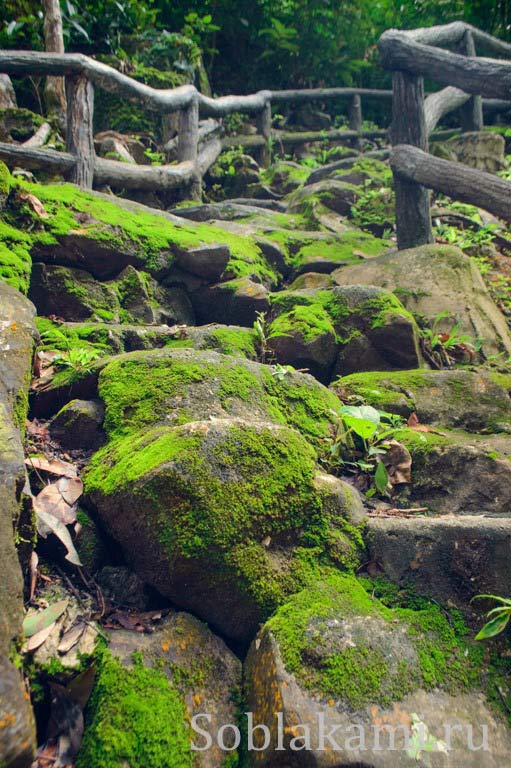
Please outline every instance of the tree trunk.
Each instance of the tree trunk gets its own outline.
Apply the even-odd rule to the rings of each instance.
[[[47,52],[64,53],[63,31],[59,0],[42,0],[44,12],[44,28],[45,48]],[[57,119],[62,131],[66,130],[66,98],[64,78],[60,77],[48,77],[45,84],[44,93],[47,115]]]

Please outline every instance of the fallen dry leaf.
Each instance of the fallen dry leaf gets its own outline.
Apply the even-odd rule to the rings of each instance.
[[[23,648],[24,652],[30,653],[34,651],[42,645],[47,639],[51,634],[55,626],[55,621],[47,627],[45,627],[35,634],[29,638],[27,640]]]
[[[387,470],[389,481],[391,485],[396,485],[411,482],[411,474],[412,458],[410,453],[404,445],[395,440],[387,441],[388,449],[381,459]]]
[[[66,559],[74,565],[81,566],[82,564],[72,541],[69,531],[64,523],[54,516],[41,509],[36,511],[37,525],[38,534],[44,538],[46,538],[50,532],[57,536],[67,550]]]
[[[34,508],[38,515],[41,511],[51,515],[65,525],[69,525],[75,523],[77,518],[77,510],[76,503],[83,493],[83,482],[77,477],[60,477],[58,481],[45,486],[42,490],[33,500]]]
[[[46,472],[66,478],[76,478],[78,473],[76,466],[68,462],[57,459],[53,459],[49,460],[45,457],[35,456],[25,458],[25,464],[31,468]]]
[[[48,219],[49,215],[40,200],[34,195],[24,191],[20,191],[19,196],[20,200],[28,204],[28,205],[40,218],[44,219]]]
[[[420,432],[436,434],[442,436],[446,436],[444,433],[433,428],[425,425],[420,424],[416,413],[414,411],[409,417],[407,421],[407,426],[411,429]]]
[[[30,562],[29,566],[30,578],[29,602],[32,602],[34,595],[37,582],[37,571],[39,559],[37,554],[34,549],[31,554]]]

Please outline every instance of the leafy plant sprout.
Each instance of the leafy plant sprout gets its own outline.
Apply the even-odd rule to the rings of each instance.
[[[506,629],[511,618],[511,599],[489,594],[481,594],[474,597],[473,600],[480,599],[489,599],[497,602],[499,605],[488,612],[485,616],[490,620],[484,625],[475,638],[477,640],[485,640],[496,636],[501,633]]]

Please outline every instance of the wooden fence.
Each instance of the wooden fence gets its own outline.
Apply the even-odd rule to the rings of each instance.
[[[499,108],[511,99],[511,61],[476,57],[476,45],[498,55],[511,55],[511,46],[461,21],[447,25],[409,31],[389,30],[382,35],[378,44],[382,66],[393,72],[393,118],[391,132],[392,151],[391,160],[395,183],[398,247],[402,249],[433,242],[431,222],[429,189],[445,193],[458,200],[479,206],[507,220],[511,221],[511,184],[491,174],[469,168],[461,164],[437,159],[428,154],[428,138],[441,117],[453,109],[462,107],[464,130],[481,130],[483,123],[483,96],[489,98],[488,107]],[[444,89],[428,97],[424,98],[424,76],[446,85]],[[440,46],[456,46],[457,52],[443,50]]]
[[[431,41],[451,42],[464,41],[467,55],[475,54],[474,39],[488,41],[502,53],[511,50],[510,46],[459,23],[450,26],[404,33],[391,31],[381,37],[380,46],[384,66],[394,70],[394,91],[351,88],[325,88],[277,91],[263,90],[251,95],[210,98],[203,95],[191,84],[172,89],[156,89],[139,82],[98,61],[81,54],[64,54],[18,51],[0,51],[0,73],[16,76],[60,76],[65,78],[67,101],[66,152],[59,152],[34,146],[29,142],[19,145],[0,142],[0,159],[27,168],[39,168],[62,174],[83,188],[92,188],[93,184],[144,190],[182,189],[184,196],[200,199],[202,177],[226,146],[258,148],[261,165],[270,163],[272,143],[290,146],[307,142],[387,137],[387,129],[363,131],[362,99],[394,101],[393,143],[411,145],[427,150],[427,139],[443,115],[455,107],[464,106],[463,125],[465,131],[482,127],[482,101],[467,94],[456,88],[448,88],[423,100],[422,73],[429,59],[414,59],[416,46],[431,57],[431,51],[453,56],[430,46]],[[154,166],[137,165],[99,157],[95,154],[93,136],[94,86],[134,102],[159,115],[179,112],[178,137],[166,145],[177,151],[177,163]],[[272,104],[303,102],[349,100],[349,130],[297,132],[272,130]],[[411,202],[398,209],[398,224],[401,242],[407,241],[403,221],[411,209],[415,222],[422,222],[421,241],[429,242],[431,226],[425,227],[426,208],[429,204],[420,184],[404,175],[410,170],[396,171],[400,151],[396,149],[393,160],[398,185],[398,199],[402,202],[408,185],[411,191]],[[218,137],[218,119],[235,112],[256,115],[257,135]],[[485,89],[492,98],[483,104],[489,110],[509,108],[510,88],[497,87]],[[464,84],[466,76],[454,80],[455,85]],[[465,64],[468,60],[465,56],[454,56]],[[418,74],[412,66],[423,67]],[[411,164],[407,154],[406,169]],[[442,66],[433,70],[442,73]],[[200,117],[210,118],[200,123]]]

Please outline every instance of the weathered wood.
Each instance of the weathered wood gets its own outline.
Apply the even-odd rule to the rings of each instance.
[[[272,103],[294,102],[296,103],[320,100],[338,99],[343,97],[350,98],[356,95],[381,100],[392,100],[392,91],[388,90],[355,88],[317,88],[315,89],[300,89],[290,90],[270,91],[270,96]]]
[[[70,180],[81,187],[88,189],[92,188],[94,176],[94,159],[95,155],[93,135],[93,112],[94,100],[93,85],[86,77],[78,75],[66,78],[66,93],[68,106],[67,115],[67,122],[66,145],[67,151],[76,156],[77,161],[71,172]]]
[[[362,130],[362,103],[360,94],[355,94],[351,100],[349,110],[349,128],[358,133]],[[352,144],[355,148],[360,149],[362,145],[361,139],[357,137]]]
[[[271,102],[267,101],[263,110],[257,114],[257,126],[258,134],[263,138],[264,142],[258,154],[258,161],[263,168],[269,167],[271,163],[271,143],[272,121]]]
[[[0,109],[16,108],[17,105],[15,92],[10,77],[6,74],[0,74]]]
[[[59,0],[42,0],[44,14],[43,27],[46,52],[64,54],[63,26]],[[66,127],[66,95],[64,78],[51,76],[46,78],[44,90],[45,103],[48,116],[56,118],[63,131]]]
[[[271,92],[264,90],[252,95],[232,95],[221,97],[215,99],[199,94],[200,113],[205,115],[217,117],[221,117],[234,112],[240,112],[257,114],[262,110],[267,102],[271,97]]]
[[[385,129],[377,129],[369,131],[360,131],[340,130],[305,132],[296,132],[290,133],[279,131],[272,131],[272,140],[276,143],[288,145],[294,145],[312,142],[331,141],[342,141],[360,137],[365,138],[385,138],[389,132]],[[227,136],[222,139],[222,144],[224,148],[236,146],[241,146],[245,148],[252,148],[264,146],[265,140],[258,134],[247,135]]]
[[[504,100],[498,99],[483,99],[483,110],[490,113],[495,112],[505,112],[511,110],[511,101]]]
[[[150,191],[171,189],[189,183],[195,171],[194,163],[184,162],[177,165],[147,166],[129,164],[103,158],[96,157],[94,167],[94,183],[99,186],[107,185],[118,188],[146,190]]]
[[[461,125],[464,132],[481,131],[484,125],[483,118],[482,97],[478,95],[473,97],[462,106],[460,110]],[[469,57],[477,57],[473,34],[471,30],[466,30],[462,44],[462,52]]]
[[[213,119],[207,119],[207,120],[199,122],[198,133],[198,143],[199,145],[207,140],[209,140],[220,132],[222,127],[220,123]],[[164,151],[170,154],[177,150],[178,142],[178,135],[169,140],[164,146]]]
[[[61,152],[48,149],[33,148],[0,141],[0,160],[4,161],[9,167],[19,167],[27,169],[41,169],[51,173],[68,173],[76,164],[76,157],[66,152]]]
[[[448,86],[440,91],[430,95],[425,100],[424,105],[426,128],[428,136],[432,133],[438,123],[443,116],[453,110],[460,107],[470,99],[470,95],[460,89]]]
[[[393,119],[391,131],[392,144],[409,144],[427,151],[428,143],[424,110],[424,86],[422,78],[407,72],[393,72]],[[394,178],[396,201],[396,217],[398,248],[403,249],[414,246],[434,242],[431,224],[429,192],[419,184],[402,177],[396,172]]]
[[[222,151],[222,143],[218,138],[214,138],[201,149],[198,156],[197,163],[200,176],[202,177],[213,163],[215,162]]]
[[[101,63],[82,54],[62,54],[27,51],[10,51],[0,51],[0,72],[18,76],[76,75],[81,74],[103,89],[131,100],[135,100],[149,109],[166,113],[179,110],[187,106],[196,96],[197,92],[194,86],[186,85],[171,89],[156,89],[139,82],[105,64]]]
[[[41,125],[33,136],[22,144],[23,147],[31,148],[37,148],[41,147],[45,144],[49,137],[51,133],[51,127],[49,123],[46,122]]]
[[[381,64],[385,69],[406,71],[419,75],[424,75],[441,83],[452,85],[472,94],[494,98],[511,99],[511,63],[494,59],[477,58],[470,59],[462,55],[445,51],[439,48],[418,43],[404,33],[391,30],[382,35],[378,43]]]
[[[179,127],[177,151],[178,162],[183,162],[188,161],[195,162],[197,157],[198,144],[199,107],[197,99],[194,99],[187,108],[181,110],[179,117]]]
[[[418,183],[447,195],[456,200],[480,207],[499,217],[511,222],[511,184],[495,175],[480,171],[461,164],[440,159],[412,146],[395,146],[391,154],[391,166],[394,172],[411,183]]]

